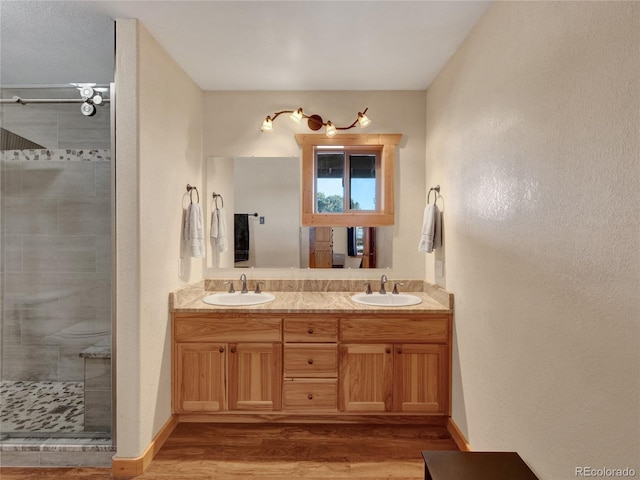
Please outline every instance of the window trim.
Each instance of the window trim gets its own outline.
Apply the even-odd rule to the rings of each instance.
[[[296,140],[302,148],[302,195],[301,222],[302,226],[388,226],[394,224],[394,218],[395,150],[401,139],[403,134],[342,134],[329,138],[322,134],[296,134]],[[355,210],[339,213],[315,213],[315,179],[314,174],[315,158],[314,151],[317,146],[342,146],[377,147],[381,148],[380,157],[380,198],[378,209],[374,211],[359,211]]]

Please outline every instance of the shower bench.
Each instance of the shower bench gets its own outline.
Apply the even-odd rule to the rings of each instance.
[[[93,432],[100,431],[110,432],[112,412],[111,401],[111,338],[107,340],[91,346],[81,351],[79,356],[84,359],[84,391],[85,417],[84,430]]]

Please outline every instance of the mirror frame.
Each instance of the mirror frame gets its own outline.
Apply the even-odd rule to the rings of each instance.
[[[296,134],[296,140],[302,148],[302,189],[301,222],[302,226],[388,226],[394,224],[394,192],[395,150],[401,139],[403,134],[345,134],[328,137],[322,134]],[[372,146],[381,148],[381,171],[380,186],[381,198],[379,209],[375,211],[332,213],[314,213],[314,150],[315,146]]]

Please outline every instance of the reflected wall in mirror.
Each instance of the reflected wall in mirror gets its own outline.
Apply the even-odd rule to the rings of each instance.
[[[215,204],[212,193],[219,194],[218,207],[222,207],[226,219],[228,250],[217,253],[215,239],[208,237],[207,268],[391,268],[393,227],[320,227],[328,230],[318,231],[318,227],[301,227],[301,188],[300,159],[296,157],[208,157],[206,164],[206,199],[204,203],[206,218],[206,231],[210,232],[212,214]],[[315,243],[314,250],[310,250],[310,236]],[[329,243],[321,243],[328,235]],[[319,255],[325,255],[322,260],[317,259]]]

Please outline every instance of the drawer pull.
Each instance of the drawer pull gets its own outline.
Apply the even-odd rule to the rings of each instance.
[[[219,350],[220,353],[224,353],[225,350],[224,347],[220,347]]]
[[[313,328],[309,328],[308,330],[308,334],[313,334],[314,331]]]
[[[314,363],[313,360],[314,359],[309,359],[308,362],[309,365],[312,365]]]
[[[310,394],[308,394],[307,398],[310,400],[314,399],[313,398],[313,396],[310,392]]]

